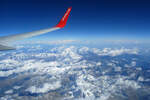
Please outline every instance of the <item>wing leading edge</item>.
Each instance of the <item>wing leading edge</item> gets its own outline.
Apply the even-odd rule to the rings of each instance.
[[[15,48],[3,45],[3,44],[7,44],[11,42],[14,42],[15,41],[24,39],[40,35],[45,34],[49,32],[51,32],[65,27],[66,24],[70,13],[72,8],[71,6],[69,9],[68,7],[68,9],[60,21],[57,25],[51,28],[44,29],[36,31],[25,33],[12,35],[8,36],[0,37],[0,50],[10,50],[15,49]]]

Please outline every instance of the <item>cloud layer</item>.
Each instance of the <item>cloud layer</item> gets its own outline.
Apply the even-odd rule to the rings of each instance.
[[[82,46],[83,47],[75,46],[55,46],[50,47],[39,45],[36,45],[25,48],[21,45],[18,51],[6,52],[5,54],[1,54],[0,61],[0,77],[8,79],[15,82],[19,80],[20,84],[13,86],[9,90],[5,89],[6,85],[3,84],[3,91],[0,93],[5,95],[1,98],[17,98],[21,95],[25,96],[37,94],[37,98],[39,97],[38,94],[42,94],[43,96],[50,93],[56,93],[67,99],[83,98],[87,98],[104,100],[109,100],[113,95],[120,96],[123,98],[125,98],[122,91],[128,91],[128,87],[135,91],[141,88],[140,82],[147,80],[142,77],[144,76],[139,76],[142,70],[140,66],[138,66],[136,59],[129,55],[138,56],[139,50],[134,48],[133,49],[125,48],[116,49],[108,48],[98,49],[100,48],[93,48]],[[122,55],[128,54],[127,58]],[[8,83],[8,80],[5,80],[4,83]],[[136,75],[138,79],[134,79]],[[120,59],[119,56],[123,56]],[[13,94],[11,96],[8,94]],[[125,94],[128,95],[130,94]]]

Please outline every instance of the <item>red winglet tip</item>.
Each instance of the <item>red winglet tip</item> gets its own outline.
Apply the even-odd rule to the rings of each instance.
[[[66,24],[70,13],[72,8],[73,7],[69,7],[64,15],[60,21],[55,27],[61,28],[65,27]]]

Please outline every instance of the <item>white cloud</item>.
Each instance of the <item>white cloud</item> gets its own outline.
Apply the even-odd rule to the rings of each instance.
[[[107,52],[107,54],[112,56],[116,56],[120,55],[124,53],[131,54],[138,54],[137,49],[126,49],[120,48],[122,49],[109,50],[111,51]]]
[[[109,66],[115,66],[115,64],[110,62],[106,64]]]
[[[122,68],[120,67],[114,67],[116,69],[114,70],[118,72],[121,71]]]
[[[79,53],[82,53],[83,54],[88,52],[89,50],[89,48],[87,47],[83,47],[79,49]]]
[[[100,66],[103,64],[100,62],[99,62],[95,65]]]
[[[57,82],[49,83],[44,83],[42,87],[40,87],[32,86],[25,90],[30,92],[33,93],[45,93],[51,90],[53,90],[57,89],[61,87],[61,85],[60,81],[55,81]]]
[[[136,67],[136,70],[141,71],[143,69],[140,67]]]
[[[36,55],[33,56],[36,57],[41,58],[54,57],[58,57],[59,55],[55,53],[40,53]]]
[[[23,64],[22,62],[22,66],[20,66],[15,69],[10,70],[6,71],[0,71],[0,76],[3,77],[7,77],[8,76],[16,73],[17,74],[23,72],[27,72],[25,71],[36,69],[35,73],[36,71],[37,73],[42,71],[44,69],[48,69],[50,67],[54,67],[51,69],[54,69],[55,68],[56,70],[56,66],[59,66],[59,63],[55,61],[49,62],[38,61],[38,62],[35,60],[27,60],[26,62],[25,60]],[[40,73],[38,74],[43,74],[41,73]]]
[[[136,66],[136,62],[134,61],[132,61],[131,64],[131,66],[134,66],[132,67]]]
[[[144,81],[144,78],[140,76],[139,75],[138,81]]]
[[[80,53],[86,53],[89,51],[94,53],[100,56],[117,56],[125,53],[130,54],[138,54],[138,50],[136,49],[124,49],[126,48],[117,49],[105,48],[101,50],[96,48],[91,49],[87,47],[79,48],[72,46],[67,47],[63,46],[59,46],[48,50],[44,52],[40,53],[27,53],[19,52],[11,54],[9,54],[15,58],[16,59],[9,59],[7,58],[0,61],[2,66],[3,63],[3,67],[7,67],[11,65],[16,66],[11,69],[7,71],[0,71],[0,76],[2,76],[6,77],[15,73],[15,74],[19,74],[23,75],[25,73],[33,75],[30,79],[25,82],[24,86],[14,86],[13,89],[21,89],[21,87],[26,87],[26,91],[30,92],[31,93],[45,93],[51,90],[53,90],[57,89],[61,87],[61,82],[64,81],[64,77],[68,80],[70,79],[66,77],[71,75],[75,75],[76,81],[75,79],[76,85],[72,84],[74,85],[68,88],[73,90],[71,91],[67,91],[67,93],[71,94],[72,99],[74,94],[73,92],[80,90],[82,91],[81,96],[85,95],[86,98],[94,98],[96,92],[98,96],[103,99],[107,99],[111,94],[112,93],[114,93],[119,90],[130,87],[137,89],[141,86],[137,82],[133,80],[129,80],[129,78],[134,77],[135,74],[130,76],[125,77],[120,75],[119,77],[115,76],[104,75],[106,74],[104,73],[109,73],[109,69],[114,68],[114,70],[119,72],[119,71],[123,70],[123,66],[117,66],[117,64],[121,62],[119,61],[113,60],[113,59],[109,61],[107,59],[104,61],[100,59],[95,59],[100,61],[93,61],[86,59],[84,59],[84,55],[80,55]],[[136,64],[137,63],[133,62],[129,65],[125,64],[125,67],[135,66]],[[107,63],[110,67],[101,66],[101,65]],[[105,68],[101,71],[102,70],[96,70],[93,68]],[[32,50],[36,49],[34,47],[30,49]],[[70,80],[68,84],[74,80]],[[40,49],[40,46],[38,46],[37,49]],[[55,79],[55,82],[50,80]],[[45,77],[47,76],[51,76],[49,78]],[[36,75],[37,78],[33,79]],[[99,76],[96,76],[100,74],[103,74]],[[39,87],[39,84],[40,84],[41,87]],[[141,80],[143,79],[139,79],[139,81]],[[36,81],[40,81],[39,83]],[[33,83],[36,82],[36,84]],[[54,60],[52,59],[55,58]],[[19,60],[22,59],[24,60]]]
[[[73,46],[70,47],[65,49],[61,54],[61,56],[65,57],[69,57],[75,60],[79,60],[83,57],[81,56],[74,51],[76,48]]]
[[[5,94],[12,94],[13,92],[13,90],[9,90],[5,91]]]
[[[5,69],[9,70],[10,68],[10,70],[15,68],[17,64],[19,67],[20,63],[20,62],[16,60],[12,59],[8,59],[10,58],[2,60],[0,62],[0,69]],[[7,67],[6,68],[6,66],[7,66]]]
[[[16,90],[21,88],[21,86],[14,86],[13,89],[17,89]]]
[[[97,96],[101,97],[98,99],[102,99],[107,100],[112,93],[116,93],[116,92],[121,94],[121,91],[119,91],[123,89],[130,88],[137,89],[141,87],[137,82],[133,80],[129,80],[127,79],[128,77],[119,76],[117,77],[113,77],[113,80],[111,76],[104,75],[99,77],[95,77],[87,73],[83,74],[79,74],[79,75],[76,81],[78,88],[79,89],[81,90],[82,94],[86,95],[85,96],[85,98],[89,98],[94,96],[94,93],[98,93]],[[114,83],[112,84],[111,82],[113,81]],[[106,99],[105,97],[106,95]]]
[[[130,65],[126,64],[123,66],[128,68],[131,67]]]
[[[120,79],[117,79],[117,84],[120,84],[124,86],[122,87],[128,87],[126,88],[131,87],[133,87],[131,88],[137,89],[141,87],[138,83],[132,80],[126,80],[122,78],[118,78]]]
[[[101,56],[117,56],[123,54],[138,54],[138,49],[124,49],[126,48],[117,49],[105,48],[102,50],[95,48],[92,49],[93,53],[95,53]]]

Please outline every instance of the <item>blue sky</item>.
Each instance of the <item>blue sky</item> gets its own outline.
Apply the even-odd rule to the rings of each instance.
[[[150,8],[150,1],[146,0],[118,0],[0,0],[0,14],[1,12],[0,21],[0,36],[9,35],[19,33],[28,32],[45,28],[51,27],[57,24],[65,12],[68,7],[72,6],[72,11],[68,21],[67,25],[64,29],[53,32],[48,34],[36,37],[36,38],[41,39],[60,40],[70,39],[79,40],[102,40],[100,39],[109,40],[149,40],[150,34],[150,12],[149,14]]]

